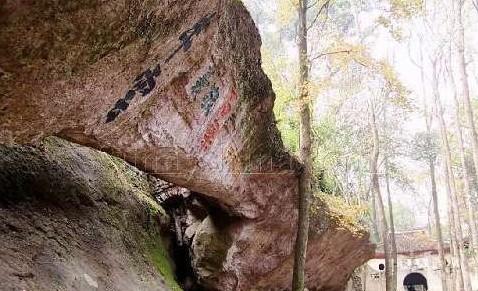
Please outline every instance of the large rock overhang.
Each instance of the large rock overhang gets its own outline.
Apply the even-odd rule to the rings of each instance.
[[[119,156],[132,164],[165,180],[203,194],[213,199],[239,220],[227,226],[226,231],[231,239],[221,270],[221,276],[214,276],[208,284],[220,290],[284,289],[289,287],[291,279],[290,269],[296,229],[299,163],[284,150],[272,111],[274,96],[270,82],[261,69],[259,34],[250,16],[240,1],[232,0],[139,1],[135,0],[111,1],[80,0],[76,1],[35,1],[30,2],[4,1],[0,9],[0,143],[30,143],[47,136],[54,135]],[[326,272],[309,276],[309,286],[320,288],[341,288],[354,267],[365,261],[371,253],[367,235],[343,232],[343,237],[354,241],[343,250],[349,257],[346,264],[335,264],[345,268],[338,277]],[[328,234],[337,234],[332,228],[322,234],[322,239],[311,240],[311,253],[320,251],[328,263],[319,263],[323,266],[334,264],[325,247],[333,247],[330,243],[324,246]],[[309,270],[315,273],[319,267],[308,265]]]

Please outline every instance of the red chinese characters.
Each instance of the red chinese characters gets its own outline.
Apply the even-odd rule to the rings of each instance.
[[[200,145],[202,150],[207,150],[212,144],[216,138],[218,134],[220,129],[224,124],[231,112],[232,108],[235,103],[237,99],[237,93],[232,87],[226,99],[217,112],[217,116],[214,117],[212,122],[208,125],[205,131],[201,140]]]

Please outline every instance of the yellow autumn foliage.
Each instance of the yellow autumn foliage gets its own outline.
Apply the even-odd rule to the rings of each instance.
[[[422,11],[424,5],[424,1],[422,0],[390,0],[390,2],[392,14],[395,18],[403,18],[408,19],[418,14]]]
[[[362,218],[366,216],[367,211],[367,207],[356,204],[350,204],[341,197],[328,194],[322,192],[318,192],[313,195],[313,201],[310,209],[312,217],[318,215],[322,215],[324,211],[328,213],[336,227],[345,229],[357,233],[362,233],[365,228],[358,223]]]

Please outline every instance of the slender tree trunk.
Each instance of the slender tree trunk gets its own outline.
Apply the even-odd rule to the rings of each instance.
[[[435,169],[435,165],[434,160],[430,158],[428,162],[429,162],[429,167],[431,183],[433,208],[435,224],[435,229],[437,237],[438,243],[438,249],[441,267],[441,274],[442,290],[447,291],[447,280],[446,275],[447,277],[446,270],[447,270],[445,256],[443,238],[440,219],[438,204],[438,200],[436,184]]]
[[[389,222],[390,226],[389,230],[390,254],[390,259],[392,267],[391,274],[392,278],[391,283],[391,290],[396,291],[397,285],[397,271],[398,267],[397,256],[397,249],[395,237],[395,228],[393,210],[393,205],[391,197],[390,184],[390,175],[389,160],[386,152],[384,161],[385,163],[385,177],[387,196],[387,201],[389,212]],[[384,117],[384,125],[387,126],[387,107],[385,104],[383,113]]]
[[[364,291],[363,285],[362,274],[362,267],[359,267],[353,271],[351,278],[352,284],[352,290],[355,291]]]
[[[299,82],[300,94],[299,98],[300,106],[300,158],[304,168],[299,183],[299,209],[298,228],[296,240],[292,288],[293,291],[300,291],[304,290],[305,284],[305,271],[309,224],[309,210],[311,191],[311,120],[310,107],[309,109],[308,72],[307,31],[307,14],[308,0],[299,0],[299,33],[298,37],[299,57],[299,68],[300,78]]]
[[[388,229],[385,210],[380,188],[378,172],[379,143],[379,138],[377,125],[376,118],[373,106],[372,105],[371,112],[371,118],[373,141],[373,150],[370,159],[370,167],[372,183],[372,188],[376,197],[377,207],[379,212],[377,216],[384,250],[385,258],[385,269],[386,287],[386,291],[391,291],[392,279],[392,268],[390,262],[390,253],[388,239]]]
[[[443,234],[441,224],[437,191],[435,162],[436,158],[435,153],[429,153],[428,162],[430,178],[432,202],[433,206],[433,211],[435,223],[435,229],[437,238],[438,250],[441,268],[441,273],[442,291],[450,290],[447,281],[447,270],[444,247]],[[425,74],[423,64],[422,42],[420,40],[420,72],[422,87],[422,94],[424,110],[424,115],[428,139],[427,144],[431,146],[432,142],[432,115],[429,110],[427,102],[425,84]]]
[[[362,279],[363,277],[363,289],[364,291],[368,290],[367,287],[368,270],[367,266],[365,265],[363,268]]]
[[[443,115],[443,111],[439,97],[436,67],[436,61],[434,61],[433,66],[432,83],[433,93],[435,101],[442,139],[445,154],[448,176],[448,183],[449,193],[451,198],[452,212],[455,223],[455,228],[457,240],[459,260],[460,262],[463,279],[464,287],[462,290],[471,291],[471,283],[469,275],[469,270],[468,261],[465,255],[464,249],[462,225],[460,216],[458,211],[459,211],[456,186],[452,165],[451,150],[448,141],[447,130]]]
[[[470,93],[468,81],[468,77],[465,59],[464,27],[462,13],[464,1],[462,0],[457,0],[458,5],[456,8],[456,22],[457,26],[456,37],[456,41],[458,68],[459,81],[461,85],[463,102],[466,113],[467,121],[469,129],[470,129],[472,145],[472,152],[475,169],[478,169],[478,137],[474,120],[474,115],[470,99]],[[472,233],[472,242],[474,250],[478,249],[478,235],[473,215],[473,220],[470,226]],[[470,196],[470,214],[474,213],[473,207],[474,205]],[[470,193],[468,190],[466,194]]]
[[[372,219],[372,232],[373,230],[372,236],[375,242],[379,242],[381,240],[381,236],[379,233],[378,221],[377,216],[377,206],[375,194],[374,195],[373,189],[371,189],[372,193],[371,197],[371,201]]]
[[[444,177],[446,185],[447,194],[448,202],[448,214],[450,233],[450,246],[452,257],[452,277],[450,286],[452,290],[464,290],[464,285],[460,262],[457,241],[455,222],[453,213],[452,204],[450,184],[448,180],[449,176],[447,166],[445,161],[445,166],[443,167],[445,172]]]
[[[385,176],[386,182],[387,196],[389,212],[390,234],[391,257],[392,263],[392,275],[391,290],[396,291],[397,285],[397,271],[398,267],[397,256],[397,249],[395,237],[395,231],[393,211],[393,204],[391,198],[390,188],[389,175],[389,171],[388,158],[386,158],[385,163]]]
[[[478,238],[477,229],[475,221],[475,210],[473,206],[473,201],[470,183],[470,178],[471,178],[466,162],[465,146],[464,143],[462,125],[460,117],[460,104],[457,95],[456,90],[456,86],[451,66],[449,66],[448,70],[448,78],[450,81],[453,92],[453,94],[455,105],[455,120],[456,132],[458,141],[461,164],[463,171],[464,190],[465,200],[468,212],[468,222],[470,230],[472,243],[471,246],[473,250],[477,250],[476,249]],[[450,62],[451,60],[451,46],[450,44],[449,57]]]

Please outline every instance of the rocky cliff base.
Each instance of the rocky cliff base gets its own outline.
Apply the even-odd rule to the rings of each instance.
[[[217,290],[216,284],[228,276],[223,267],[232,239],[226,230],[244,221],[221,207],[218,202],[205,196],[152,177],[110,155],[56,138],[48,138],[36,146],[0,146],[0,220],[0,286],[2,290]],[[308,279],[321,285],[311,286],[311,290],[342,290],[343,286],[336,283],[348,281],[348,273],[343,271],[349,267],[350,262],[366,255],[363,247],[357,248],[357,234],[353,234],[353,225],[338,225],[341,219],[332,213],[323,214],[313,222],[310,242],[317,246],[309,251],[308,267],[317,269],[318,273],[310,274]],[[292,267],[291,255],[284,266],[277,269],[268,277],[256,282],[256,290],[272,290],[271,285],[288,285],[287,279]],[[318,209],[329,211],[323,204]],[[226,290],[239,290],[232,287]]]
[[[145,174],[106,154],[68,143],[59,139],[48,139],[38,147],[0,146],[0,254],[0,290],[157,290],[178,290],[167,249],[168,241],[161,237],[170,219],[151,196],[151,189]]]

